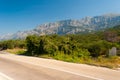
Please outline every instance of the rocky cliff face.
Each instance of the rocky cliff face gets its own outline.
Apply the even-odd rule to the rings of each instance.
[[[72,34],[81,33],[90,32],[94,31],[103,30],[107,28],[114,27],[112,26],[120,25],[120,14],[106,14],[106,15],[91,17],[86,17],[79,20],[66,20],[58,21],[53,23],[49,23],[40,25],[36,28],[32,30],[28,31],[18,32],[14,34],[6,35],[1,36],[0,39],[0,40],[9,39],[22,39],[29,35],[34,35],[32,34],[40,35],[55,34]]]
[[[74,34],[80,32],[89,32],[93,31],[100,30],[107,28],[114,27],[112,26],[120,25],[120,15],[119,15],[110,14],[106,15],[91,17],[86,17],[79,20],[66,20],[60,21],[53,23],[44,24],[39,26],[35,29],[33,29],[41,34],[55,34],[53,33],[60,34]]]

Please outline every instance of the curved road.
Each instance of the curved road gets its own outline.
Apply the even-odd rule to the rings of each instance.
[[[81,64],[68,63],[66,62],[54,60],[49,59],[45,59],[33,57],[22,56],[9,54],[5,52],[0,52],[0,72],[1,72],[5,74],[14,80],[120,80],[120,71],[104,68],[92,66]]]

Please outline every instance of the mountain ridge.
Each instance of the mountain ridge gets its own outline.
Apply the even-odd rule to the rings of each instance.
[[[36,29],[25,31],[20,31],[13,34],[9,34],[0,36],[0,40],[15,39],[23,39],[27,37],[25,36],[32,35],[42,35],[57,34],[61,35],[68,34],[84,33],[89,32],[103,30],[107,28],[110,28],[114,26],[120,25],[120,14],[106,14],[104,15],[91,17],[87,17],[77,20],[73,20],[71,19],[58,21],[50,23],[42,24],[35,28]]]

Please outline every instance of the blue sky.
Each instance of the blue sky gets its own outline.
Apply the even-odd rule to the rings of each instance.
[[[53,22],[61,20],[70,19],[78,19],[82,18],[86,16],[91,16],[102,15],[108,13],[120,13],[120,0],[0,0],[0,35],[3,34],[9,33],[13,33],[19,31],[29,30],[32,29],[41,24],[49,22]]]

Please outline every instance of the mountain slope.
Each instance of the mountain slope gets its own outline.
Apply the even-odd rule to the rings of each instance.
[[[28,31],[16,32],[18,33],[8,35],[4,35],[0,37],[0,40],[11,39],[22,39],[29,35],[34,35],[32,34],[40,35],[55,34],[72,34],[81,33],[90,32],[94,31],[103,30],[107,28],[110,28],[117,25],[120,25],[120,14],[106,14],[106,15],[91,17],[86,17],[79,20],[65,20],[59,21],[52,23],[43,24],[32,30]]]

